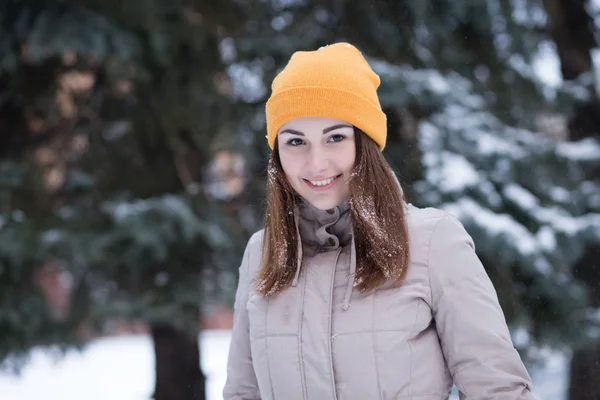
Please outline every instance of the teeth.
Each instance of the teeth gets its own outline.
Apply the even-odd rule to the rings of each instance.
[[[331,183],[335,178],[330,178],[326,180],[316,181],[310,181],[311,184],[315,186],[325,186]]]

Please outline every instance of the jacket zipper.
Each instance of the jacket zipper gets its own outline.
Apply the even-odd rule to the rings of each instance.
[[[333,400],[337,400],[337,396],[336,392],[334,370],[333,360],[332,345],[332,324],[333,302],[333,293],[335,277],[336,272],[339,258],[343,247],[339,247],[337,252],[334,263],[331,276],[330,283],[330,298],[328,318],[328,348],[330,368],[331,381],[332,387]]]

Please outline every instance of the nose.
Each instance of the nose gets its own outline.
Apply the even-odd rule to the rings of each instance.
[[[327,152],[315,145],[310,151],[308,161],[308,169],[312,175],[316,176],[324,172],[327,168],[329,164],[329,158]]]

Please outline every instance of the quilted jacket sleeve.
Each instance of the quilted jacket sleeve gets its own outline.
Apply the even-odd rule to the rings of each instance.
[[[251,239],[245,250],[242,262],[239,271],[239,280],[235,298],[234,309],[234,317],[233,326],[227,365],[227,378],[223,393],[223,400],[261,400],[256,377],[254,371],[250,347],[248,313],[246,307],[248,296],[250,282],[249,275],[250,251],[250,245]]]
[[[534,400],[531,379],[518,353],[513,346],[503,312],[500,306],[495,289],[482,264],[476,255],[473,241],[460,222],[454,217],[448,214],[438,221],[432,235],[429,251],[429,268],[431,291],[431,303],[437,330],[448,367],[459,393],[460,398],[464,400]]]

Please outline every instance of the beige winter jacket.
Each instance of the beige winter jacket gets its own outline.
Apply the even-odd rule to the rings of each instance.
[[[259,267],[262,231],[258,232],[249,240],[241,265],[224,395],[224,400],[389,400],[393,399],[436,400],[447,399],[454,382],[463,400],[502,400],[533,399],[530,377],[512,343],[494,287],[474,251],[473,241],[458,220],[446,212],[406,205],[410,241],[411,261],[406,281],[401,287],[384,286],[374,292],[364,294],[353,288],[351,277],[356,264],[349,210],[347,202],[328,213],[305,204],[300,207],[296,216],[303,243],[298,272],[292,287],[270,300],[256,293],[252,286]]]

